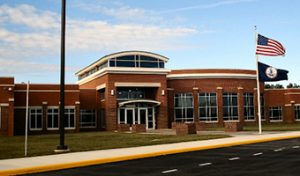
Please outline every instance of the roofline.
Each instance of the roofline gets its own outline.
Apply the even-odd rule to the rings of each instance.
[[[77,76],[82,73],[99,64],[108,60],[108,59],[124,55],[132,53],[133,54],[141,54],[148,55],[159,58],[160,59],[166,62],[168,62],[169,58],[166,57],[159,54],[157,54],[152,52],[144,51],[134,50],[130,50],[128,51],[123,51],[107,55],[104,56],[99,59],[91,64],[75,73],[76,77]]]

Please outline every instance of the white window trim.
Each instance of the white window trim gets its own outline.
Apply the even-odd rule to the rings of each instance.
[[[245,103],[244,105],[243,104],[244,111],[245,113],[245,108],[253,108],[254,112],[253,119],[246,119],[246,116],[244,116],[244,121],[247,122],[254,122],[255,120],[255,108],[254,104],[252,105],[253,106],[245,106]],[[243,98],[245,98],[245,94],[252,94],[251,97],[252,95],[253,102],[254,103],[254,99],[254,94],[249,92],[245,92],[243,95]],[[244,100],[244,104],[245,102]],[[248,97],[249,99],[249,96]]]
[[[74,127],[65,127],[64,129],[68,130],[72,130],[76,129],[76,111],[75,106],[65,106],[65,110],[68,109],[74,109]],[[66,119],[66,116],[65,117]]]
[[[183,110],[184,109],[193,108],[193,117],[185,118],[180,120],[184,120],[185,123],[192,122],[194,122],[195,111],[194,106],[194,98],[193,93],[189,92],[186,93],[178,93],[174,94],[174,116],[174,120],[177,121],[176,114],[176,110],[179,109]],[[192,107],[175,107],[175,101],[176,97],[175,96],[177,94],[185,94],[184,96],[185,98],[187,97],[186,94],[190,94],[191,94],[192,100]],[[186,113],[185,115],[187,115],[187,110]],[[191,119],[192,121],[189,120]]]
[[[224,109],[223,111],[223,121],[226,122],[239,122],[240,120],[239,115],[239,111],[238,113],[239,108],[238,97],[239,99],[238,93],[230,92],[228,93],[224,92],[227,94],[226,97],[230,97],[230,104],[229,106],[225,106],[224,105],[224,101],[223,103],[223,107],[221,108],[225,109],[223,108],[226,107],[228,109],[232,109],[236,107],[237,109],[237,116],[232,116],[230,113],[230,116],[224,116]],[[237,104],[236,106],[232,106],[232,96],[233,98],[232,94],[236,94],[237,100]],[[228,120],[224,120],[224,117],[228,117]],[[232,118],[234,118],[237,117],[237,120],[233,120]],[[223,94],[222,97],[222,101],[224,97],[224,96]]]
[[[43,108],[40,106],[32,106],[30,107],[29,108],[29,113],[28,111],[29,115],[29,130],[32,131],[42,131],[43,129]],[[42,114],[41,121],[41,128],[32,128],[31,125],[31,109],[41,109],[42,112],[40,113]]]
[[[215,93],[216,95],[216,111],[217,117],[216,115],[217,120],[212,120],[208,121],[210,120],[201,121],[200,118],[200,95],[201,93],[198,94],[198,102],[199,106],[198,109],[198,113],[199,117],[198,118],[200,122],[209,123],[217,123],[219,122],[218,109],[218,102],[217,93],[215,92],[205,92],[207,93],[203,92],[206,94],[208,94]],[[207,119],[212,117],[203,117],[201,118],[205,118]],[[209,97],[211,97],[210,95]]]
[[[48,106],[47,109],[47,119],[46,124],[47,122],[46,126],[47,124],[47,130],[52,131],[59,130],[59,123],[60,125],[59,118],[59,106]],[[56,128],[48,127],[48,109],[58,109],[58,128]]]
[[[296,112],[298,109],[300,114],[300,105],[298,103],[297,106],[296,104],[294,108],[295,114],[295,121],[300,121],[300,117],[298,118],[297,119]]]
[[[282,115],[283,111],[283,110],[281,106],[275,106],[273,107],[269,107],[269,112],[270,114],[271,110],[275,110],[276,107],[276,110],[280,110],[281,112],[281,116],[278,116],[282,119],[276,120],[272,120],[270,115],[269,117],[270,121],[271,122],[282,122],[283,120],[283,113]]]

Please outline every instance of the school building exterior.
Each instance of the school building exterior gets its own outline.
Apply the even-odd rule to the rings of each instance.
[[[78,83],[65,86],[65,129],[72,132],[89,131],[117,130],[121,124],[145,124],[146,129],[152,129],[171,128],[173,122],[194,122],[198,129],[208,128],[212,126],[223,126],[225,122],[239,122],[243,124],[257,123],[257,106],[256,72],[252,70],[232,69],[198,69],[170,70],[164,67],[169,59],[163,55],[142,51],[125,51],[104,56],[90,65],[77,72]],[[30,84],[29,91],[29,134],[58,133],[59,123],[59,84]],[[0,135],[7,136],[20,135],[24,134],[25,128],[26,100],[27,84],[14,83],[14,77],[0,77]],[[264,89],[264,83],[261,81],[261,110],[263,123],[294,123],[300,120],[300,89]]]

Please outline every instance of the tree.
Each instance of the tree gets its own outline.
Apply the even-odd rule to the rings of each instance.
[[[290,83],[285,87],[290,88],[300,88],[300,85],[299,85],[295,83]]]

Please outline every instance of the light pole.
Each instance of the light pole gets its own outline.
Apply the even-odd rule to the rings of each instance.
[[[60,119],[59,123],[60,139],[59,145],[57,147],[55,151],[57,152],[61,152],[68,151],[68,147],[67,147],[64,142],[65,134],[64,126],[65,127],[64,121],[65,117],[64,113],[65,109],[65,30],[66,6],[66,0],[62,0],[61,3],[62,3],[61,10],[61,64],[60,83],[60,111],[59,115]]]

